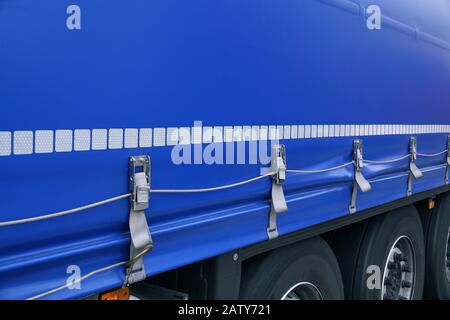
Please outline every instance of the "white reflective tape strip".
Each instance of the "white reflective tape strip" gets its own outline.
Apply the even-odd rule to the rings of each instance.
[[[224,139],[223,138],[223,128],[220,126],[216,126],[218,127],[213,127],[213,142],[216,143],[222,143]]]
[[[56,130],[55,133],[55,151],[58,152],[71,152],[72,150],[73,143],[72,134],[72,130]]]
[[[340,137],[344,137],[345,135],[346,125],[340,125],[339,128],[339,135]]]
[[[313,138],[317,138],[317,125],[311,125],[311,133],[310,137]]]
[[[35,153],[52,153],[54,148],[54,134],[52,130],[38,130],[36,131],[35,132]]]
[[[124,142],[125,148],[137,148],[138,146],[138,142],[139,132],[137,128],[126,128],[125,131],[125,144]]]
[[[233,141],[238,142],[242,141],[242,127],[240,126],[234,126],[233,129]]]
[[[334,127],[334,137],[339,137],[340,135],[340,125],[335,124]]]
[[[165,146],[166,142],[165,143],[166,133],[166,129],[164,128],[156,128],[153,130],[154,134],[153,141],[153,145],[157,147],[160,146]]]
[[[261,126],[259,130],[259,136],[261,141],[267,141],[269,137],[269,127],[267,126]]]
[[[139,147],[146,148],[154,146],[174,146],[180,144],[187,145],[192,144],[232,142],[247,141],[284,140],[309,138],[356,137],[391,135],[404,135],[450,133],[450,125],[436,124],[416,125],[406,124],[347,124],[269,125],[221,126],[202,126],[202,122],[195,122],[194,127],[141,128],[81,129],[36,130],[34,132],[30,130],[0,131],[0,156],[39,154],[45,153],[98,150],[129,148],[133,149]]]
[[[323,137],[325,138],[329,137],[329,127],[328,125],[324,125],[323,128]]]
[[[192,144],[201,144],[202,142],[202,127],[200,126],[194,126],[192,129]]]
[[[307,138],[311,138],[311,126],[309,125],[305,125],[305,130],[304,137]]]
[[[23,155],[32,154],[33,152],[33,132],[31,131],[15,131],[14,134],[14,141],[13,150],[14,154],[19,155]]]
[[[0,131],[0,156],[7,156],[11,155],[12,145],[12,136],[11,132],[5,131]]]
[[[123,147],[123,129],[113,128],[115,129],[109,129],[108,145],[109,149],[122,149]]]
[[[330,137],[334,137],[335,135],[335,126],[333,125],[329,125],[329,129],[328,136]]]
[[[251,139],[251,134],[252,134],[251,130],[251,126],[243,126],[242,129],[242,137],[243,141],[250,141]]]
[[[179,144],[182,145],[189,145],[191,142],[191,129],[188,127],[183,127],[179,129]]]
[[[233,140],[233,127],[229,126],[225,126],[227,127],[224,127],[224,142],[232,142]]]
[[[276,127],[277,131],[276,139],[279,140],[283,139],[284,135],[284,126],[280,125],[279,125]]]
[[[305,138],[305,126],[303,125],[299,125],[298,128],[298,138],[301,139]]]
[[[258,126],[252,126],[251,129],[251,140],[254,141],[259,141],[260,139],[260,127]]]
[[[153,142],[152,135],[152,129],[150,128],[142,128],[140,129],[139,130],[139,146],[142,148],[147,148],[152,146],[152,140]]]
[[[291,128],[291,138],[293,139],[297,139],[298,137],[298,126],[294,125],[292,125]]]
[[[78,129],[74,131],[74,150],[77,151],[86,151],[90,150],[91,139],[90,134],[90,130],[80,129]]]
[[[317,128],[317,136],[318,138],[322,138],[323,136],[323,125],[318,125]]]
[[[268,127],[269,133],[269,140],[276,140],[277,138],[277,133],[276,126],[270,126]]]
[[[355,131],[356,129],[356,135],[359,136],[363,136],[364,134],[364,126],[362,125],[356,125]]]
[[[213,139],[213,128],[211,127],[203,127],[203,133],[202,131],[203,137],[202,142],[205,143],[212,143]]]
[[[319,125],[311,125],[311,138],[320,138],[319,135],[319,131],[318,133],[319,127]]]
[[[289,125],[285,125],[283,128],[283,138],[286,139],[291,139],[291,127]]]
[[[351,126],[349,125],[345,125],[345,131],[344,136],[351,136]]]
[[[93,129],[92,132],[92,149],[95,150],[106,150],[107,148],[107,130],[105,129]]]
[[[179,141],[179,129],[174,127],[171,127],[167,128],[167,145],[170,146],[178,145]]]

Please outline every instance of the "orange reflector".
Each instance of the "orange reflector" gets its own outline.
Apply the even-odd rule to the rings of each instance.
[[[429,205],[428,206],[430,210],[434,208],[435,207],[435,203],[433,199],[430,199],[429,201]]]
[[[107,292],[100,295],[100,300],[129,300],[130,292],[128,287],[124,287],[113,291]]]

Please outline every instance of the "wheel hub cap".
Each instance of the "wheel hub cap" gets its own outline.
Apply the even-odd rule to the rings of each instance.
[[[307,282],[300,282],[291,287],[290,289],[286,291],[281,300],[323,300],[322,296],[319,290],[316,286],[311,283]]]
[[[412,244],[409,238],[405,236],[400,236],[394,243],[389,253],[383,275],[382,294],[382,300],[408,300],[412,299],[414,290],[415,274],[415,256]]]

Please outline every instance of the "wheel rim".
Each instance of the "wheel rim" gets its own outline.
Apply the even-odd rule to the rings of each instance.
[[[322,295],[320,291],[316,286],[309,282],[300,282],[291,287],[283,296],[281,300],[323,300]]]
[[[381,299],[386,300],[411,300],[413,296],[415,284],[415,275],[416,265],[414,249],[411,240],[406,236],[400,236],[394,243],[390,250],[384,270]]]
[[[449,228],[447,238],[445,262],[445,266],[447,281],[450,282],[450,226]]]

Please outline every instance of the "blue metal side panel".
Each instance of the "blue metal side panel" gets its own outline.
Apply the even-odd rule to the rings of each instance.
[[[192,127],[195,120],[202,120],[204,126],[392,124],[417,125],[450,124],[450,3],[445,0],[322,0],[240,0],[149,0],[136,0],[131,2],[88,0],[0,0],[0,132],[15,141],[10,151],[0,148],[0,222],[68,209],[128,192],[128,159],[129,155],[148,154],[152,160],[152,188],[199,188],[236,182],[259,174],[261,165],[174,165],[171,160],[172,147],[129,148],[81,151],[20,154],[19,146],[28,144],[13,136],[17,131],[58,130],[125,128]],[[66,283],[68,265],[80,265],[82,274],[128,258],[128,202],[124,200],[68,216],[0,229],[0,299],[26,298]],[[153,194],[147,215],[155,244],[154,250],[145,258],[147,274],[152,275],[244,246],[266,240],[270,187],[268,179],[234,189],[202,194]],[[347,215],[352,183],[352,168],[315,175],[289,174],[285,187],[290,210],[279,217],[279,231],[283,234]],[[353,136],[306,139],[285,139],[289,168],[322,168],[351,161]],[[406,196],[407,165],[406,161],[387,165],[372,165],[363,169],[374,190],[358,196],[358,211]],[[390,159],[407,154],[410,133],[363,136],[365,157],[372,159]],[[97,275],[83,282],[80,290],[63,290],[46,298],[78,298],[123,284],[124,268],[117,268]],[[418,160],[425,178],[414,182],[414,193],[444,185],[444,160],[443,156]],[[448,132],[438,130],[434,133],[416,134],[420,152],[431,153],[445,149]],[[368,31],[362,13],[369,4],[379,4],[383,13],[382,30]],[[74,2],[82,8],[82,29],[69,31],[66,27],[66,8]]]

